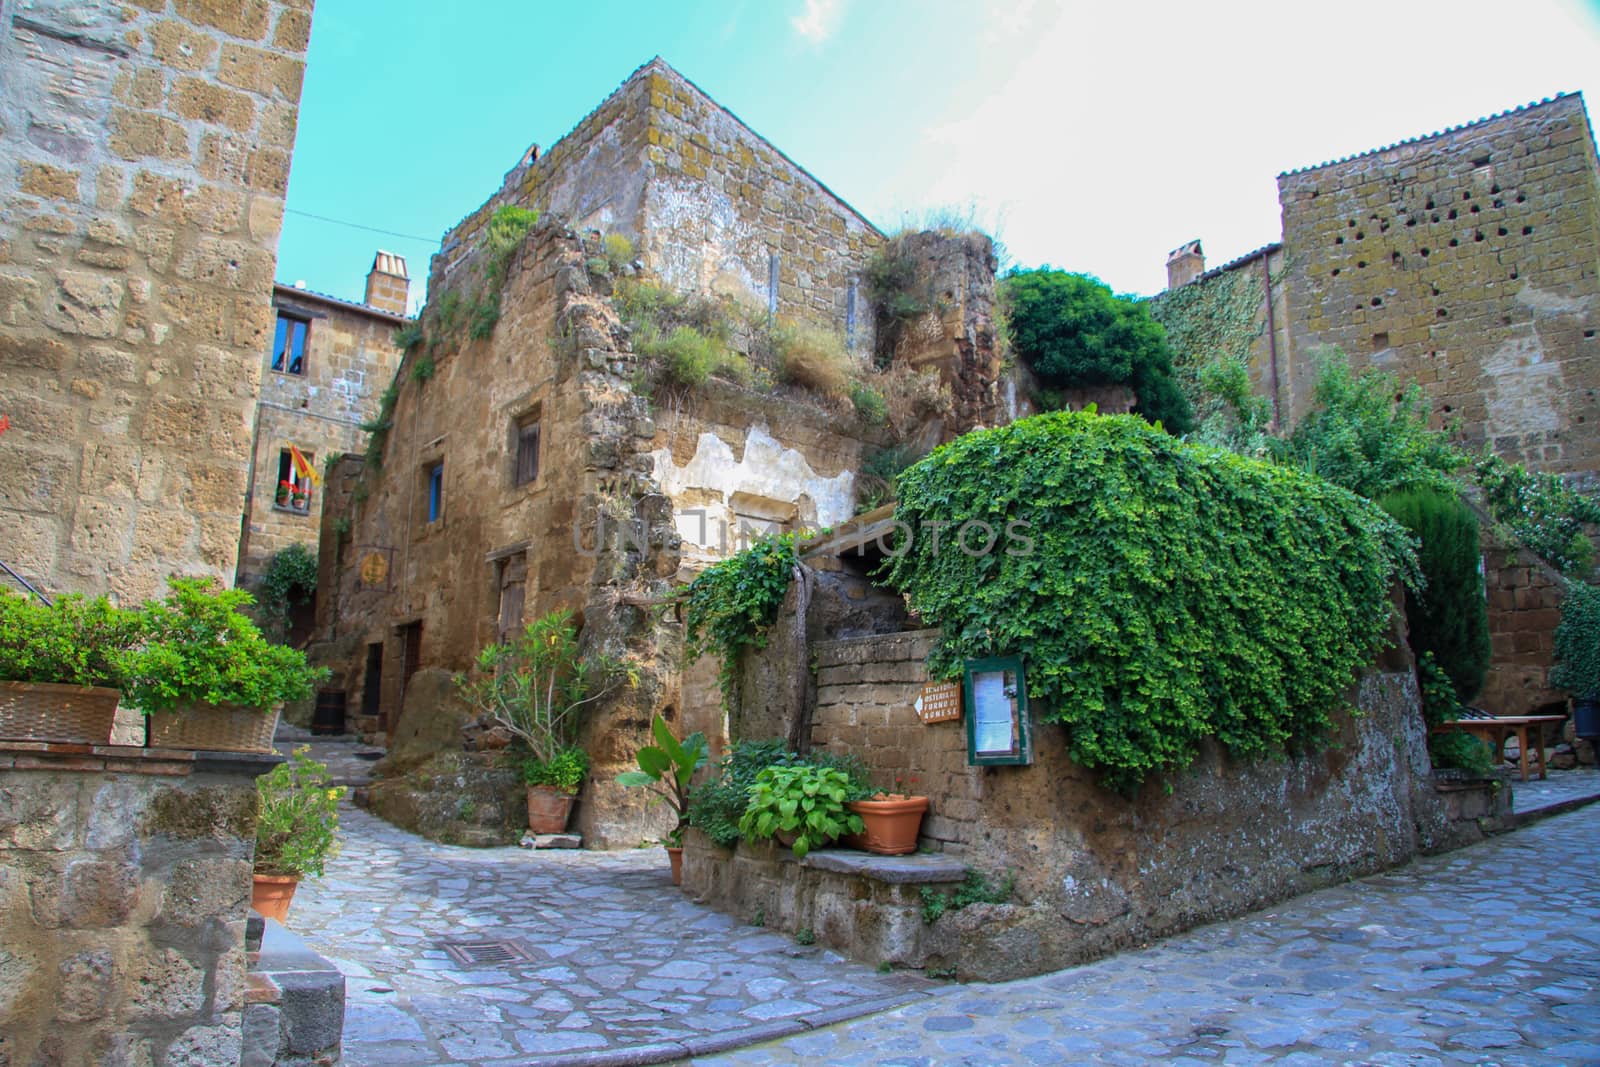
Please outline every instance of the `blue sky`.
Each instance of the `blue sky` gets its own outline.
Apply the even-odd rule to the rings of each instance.
[[[358,300],[376,247],[406,255],[417,301],[440,234],[489,197],[529,144],[552,145],[640,65],[657,53],[885,229],[950,209],[1000,236],[1013,262],[1094,273],[1122,292],[1152,293],[1163,287],[1166,252],[1198,236],[1213,266],[1279,238],[1276,174],[1464,122],[1562,91],[1584,91],[1591,113],[1600,95],[1600,0],[1349,0],[1337,5],[1253,2],[1091,4],[1020,0],[724,0],[712,4],[487,0],[451,5],[415,0],[318,0],[279,259],[278,279]],[[372,233],[314,219],[311,214],[411,236]]]

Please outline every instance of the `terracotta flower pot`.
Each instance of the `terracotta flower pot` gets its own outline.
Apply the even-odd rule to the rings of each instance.
[[[887,855],[909,854],[916,851],[921,821],[929,806],[928,797],[893,795],[849,803],[849,810],[863,818],[864,828],[858,838],[860,847],[871,852]]]
[[[576,797],[555,787],[531,785],[527,787],[528,829],[535,834],[556,834],[564,832]]]
[[[255,873],[253,877],[251,906],[263,915],[285,924],[290,905],[299,881],[297,876],[276,875]]]
[[[669,857],[672,885],[682,885],[682,847],[664,846]]]

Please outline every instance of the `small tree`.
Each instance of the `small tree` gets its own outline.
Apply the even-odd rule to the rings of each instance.
[[[1001,281],[1001,295],[1015,351],[1047,388],[1056,390],[1101,385],[1129,385],[1137,396],[1136,412],[1177,436],[1192,429],[1193,414],[1172,373],[1172,356],[1163,327],[1152,318],[1143,302],[1114,295],[1108,286],[1089,276],[1045,268],[1032,271],[1013,271]]]
[[[458,675],[455,682],[468,703],[523,741],[536,761],[548,763],[574,744],[583,711],[624,683],[635,684],[635,675],[619,662],[600,655],[582,658],[571,610],[561,607],[529,623],[511,643],[490,645],[479,652],[473,675]]]
[[[1426,487],[1386,496],[1378,503],[1420,540],[1418,559],[1426,584],[1420,592],[1408,592],[1406,613],[1411,648],[1420,661],[1429,652],[1448,677],[1460,702],[1470,701],[1481,689],[1487,673],[1491,653],[1487,609],[1480,572],[1479,524],[1471,511],[1455,492]]]

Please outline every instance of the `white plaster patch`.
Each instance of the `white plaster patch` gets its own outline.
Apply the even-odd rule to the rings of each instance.
[[[809,497],[816,509],[816,522],[824,527],[839,524],[850,518],[854,510],[854,474],[848,470],[828,479],[816,473],[800,451],[782,446],[763,423],[750,427],[742,457],[736,461],[732,448],[713,432],[701,432],[693,458],[680,468],[674,461],[670,447],[652,451],[655,479],[669,498],[677,499],[691,489],[719,493],[726,503],[736,493],[799,504],[802,497]],[[698,520],[693,521],[693,532],[680,521],[680,532],[698,543]]]
[[[1530,308],[1536,312],[1555,315],[1568,314],[1574,315],[1583,313],[1593,302],[1593,296],[1574,297],[1555,292],[1537,289],[1530,284],[1525,284],[1515,296],[1518,303]]]
[[[1502,344],[1483,364],[1486,387],[1487,424],[1495,428],[1497,434],[1526,434],[1560,429],[1561,400],[1564,390],[1560,366],[1544,360],[1544,354],[1536,335],[1509,340]]]

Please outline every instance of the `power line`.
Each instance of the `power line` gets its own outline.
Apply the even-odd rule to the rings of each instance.
[[[416,241],[431,245],[440,245],[440,238],[430,238],[396,232],[311,213],[295,209],[286,208],[286,213],[297,215],[319,221],[374,233]]]

